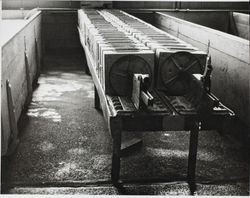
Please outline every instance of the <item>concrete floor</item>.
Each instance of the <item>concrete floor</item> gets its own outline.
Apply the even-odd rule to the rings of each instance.
[[[112,186],[110,179],[112,142],[101,113],[94,108],[94,100],[93,83],[91,77],[85,74],[84,69],[86,65],[82,59],[77,56],[52,56],[45,59],[45,66],[38,82],[39,86],[34,90],[32,102],[27,112],[21,117],[20,143],[15,154],[2,162],[2,193],[11,194],[134,194],[149,195],[153,194],[160,195],[189,195],[190,193],[188,185],[185,180],[187,167],[189,132],[185,131],[177,132],[169,131],[165,132],[143,133],[143,147],[121,160],[121,177],[139,179],[161,178],[168,182],[162,183],[131,183],[125,184],[123,189],[118,189]],[[201,131],[199,137],[197,169],[197,195],[249,195],[249,150],[229,135],[221,135],[214,131]]]

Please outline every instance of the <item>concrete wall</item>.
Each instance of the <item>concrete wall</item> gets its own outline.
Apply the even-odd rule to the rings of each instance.
[[[239,36],[241,37],[249,40],[250,36],[249,35],[249,20],[250,16],[249,14],[245,14],[241,13],[233,12],[233,17],[236,27],[238,35]]]
[[[153,25],[155,20],[154,17],[155,16],[154,12],[150,11],[143,11],[139,12],[135,10],[136,11],[125,11],[132,15],[141,19],[144,21]]]
[[[79,8],[80,6],[80,2],[78,1],[67,1],[63,0],[59,1],[55,0],[3,0],[2,4],[2,8],[5,9],[19,9],[21,8],[29,10],[37,7],[42,8]]]
[[[234,110],[238,118],[249,127],[249,70],[250,66],[249,53],[249,41],[232,35],[196,24],[161,13],[155,13],[155,25],[159,28],[197,47],[202,50],[207,50],[208,41],[210,41],[210,51],[212,58],[212,64],[214,68],[212,79],[212,92],[216,94],[221,100],[221,101]]]
[[[169,9],[176,8],[177,4],[174,2],[161,2],[153,1],[155,2],[143,1],[125,1],[119,2],[113,1],[113,8],[120,9],[151,9],[162,8]]]
[[[175,8],[182,9],[188,9],[186,8],[193,9],[240,9],[249,10],[249,6],[248,2],[182,2],[174,1],[175,2],[152,1],[108,1],[112,3],[114,8],[123,9],[129,8],[140,9],[146,8],[149,9],[157,8],[158,9],[171,9]],[[72,0],[74,1],[68,0],[3,0],[3,9],[18,9],[22,8],[27,9],[31,9],[36,7],[45,8],[79,8],[81,3],[86,4],[84,3],[89,1],[79,0]]]
[[[26,48],[28,57],[29,69],[30,72],[29,75],[32,81],[34,81],[36,77],[38,65],[36,61],[35,46],[35,37],[38,42],[38,54],[41,59],[41,24],[42,20],[40,11],[35,17],[27,21],[26,25],[12,38],[6,43],[2,47],[2,65],[1,88],[1,102],[2,110],[1,108],[2,140],[2,155],[4,155],[7,151],[11,135],[8,104],[6,89],[6,80],[8,79],[12,87],[12,97],[15,109],[15,116],[16,120],[18,120],[25,105],[27,99],[28,91],[26,71],[25,62],[25,48],[24,42],[26,42]]]
[[[248,2],[181,2],[175,1],[177,2],[151,1],[124,1],[120,2],[116,1],[113,1],[113,8],[122,9],[126,9],[130,8],[137,9],[176,9],[174,8],[183,9],[241,9],[248,10],[249,6]]]
[[[24,18],[27,14],[29,11],[30,10],[2,10],[2,19],[24,19]]]
[[[238,1],[232,2],[201,2],[195,2],[195,3],[191,1],[190,2],[186,1],[188,2],[180,2],[179,8],[182,9],[187,9],[185,8],[194,9],[238,9],[249,10],[249,6],[248,2],[236,2]]]
[[[179,12],[172,12],[168,11],[170,12],[163,12],[165,13],[171,16],[172,16],[201,25],[208,27],[225,32],[227,32],[230,30],[229,23],[230,18],[229,13],[230,12],[221,12],[217,11],[209,12],[199,11]]]
[[[201,25],[208,27],[228,33],[249,40],[249,14],[237,13],[238,12],[208,11],[207,12],[201,11],[179,11],[175,12],[171,11],[167,11],[163,13],[165,13],[171,16],[172,16]]]
[[[26,70],[25,66],[24,45],[24,38],[26,41],[26,46],[28,54],[28,58],[30,74],[30,78],[34,81],[37,73],[37,68],[35,52],[35,34],[38,41],[38,50],[40,59],[54,52],[60,54],[65,53],[77,53],[82,52],[82,48],[80,44],[79,37],[77,31],[77,13],[71,10],[65,11],[51,9],[53,10],[44,10],[34,19],[33,19],[22,28],[19,28],[20,31],[4,45],[2,47],[2,61],[1,102],[2,110],[1,108],[2,124],[2,155],[6,154],[11,137],[10,122],[9,117],[7,96],[6,89],[6,80],[9,79],[12,87],[12,96],[15,108],[15,117],[18,122],[22,111],[25,107],[27,100],[28,92]],[[22,15],[19,10],[16,10],[15,17],[20,18]],[[10,14],[6,13],[5,18]],[[13,22],[16,20],[12,19],[10,20]],[[13,13],[14,11],[9,11]]]
[[[43,33],[43,50],[45,55],[50,53],[53,52],[60,52],[65,51],[71,53],[81,50],[81,47],[79,37],[77,30],[77,12],[75,11],[45,10],[43,10],[43,21],[42,19],[43,30],[42,35]]]
[[[222,11],[211,10],[207,11],[197,10],[177,10],[179,11],[173,10],[163,11],[163,13],[188,21],[214,29],[228,33],[249,40],[249,14],[240,13],[236,12]],[[127,12],[153,25],[155,21],[154,17],[157,10],[152,9],[148,10],[126,9],[126,13]]]

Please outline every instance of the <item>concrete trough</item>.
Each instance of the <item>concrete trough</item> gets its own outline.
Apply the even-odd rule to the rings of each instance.
[[[221,101],[236,112],[236,116],[245,126],[249,127],[249,69],[250,65],[249,54],[249,40],[240,37],[240,35],[247,37],[245,33],[240,28],[236,29],[236,26],[243,22],[248,33],[250,27],[246,25],[247,18],[244,14],[223,12],[210,12],[206,13],[202,12],[155,12],[154,19],[154,25],[159,28],[197,47],[202,50],[207,50],[209,42],[210,46],[209,50],[212,58],[212,64],[214,69],[212,79],[212,92],[221,99]],[[232,19],[229,17],[235,17],[235,23],[232,23]],[[240,32],[239,36],[231,35]],[[240,16],[244,15],[244,19]],[[225,21],[229,21],[226,24]],[[249,14],[248,18],[249,23]]]
[[[22,111],[27,103],[28,95],[32,95],[32,89],[30,90],[37,77],[40,68],[41,52],[41,11],[35,10],[28,11],[8,10],[3,10],[2,30],[0,43],[1,45],[2,57],[1,96],[1,126],[2,150],[1,154],[5,156],[8,151],[10,142],[12,141],[14,134],[13,128],[17,121],[18,121]],[[11,96],[14,108],[10,108],[10,97],[7,97],[7,79],[11,86]],[[10,118],[12,113],[15,117]]]

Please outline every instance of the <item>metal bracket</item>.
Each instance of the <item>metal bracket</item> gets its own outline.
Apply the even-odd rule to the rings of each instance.
[[[148,90],[149,84],[149,75],[147,74],[135,74],[134,73],[133,82],[132,100],[132,101],[134,104],[137,110],[138,110],[146,106],[146,107],[153,106],[154,97],[150,94]]]
[[[211,63],[211,56],[207,55],[207,58],[204,72],[202,76],[201,75],[201,80],[203,84],[203,86],[206,92],[209,93],[210,93],[211,87],[211,74],[213,69]]]

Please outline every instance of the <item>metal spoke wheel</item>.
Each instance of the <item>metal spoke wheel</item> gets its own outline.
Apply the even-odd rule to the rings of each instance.
[[[138,56],[133,55],[129,55],[123,57],[119,59],[113,64],[109,74],[109,78],[110,84],[112,88],[116,93],[117,95],[122,96],[131,96],[132,92],[133,80],[133,74],[137,73],[144,74],[149,74],[150,77],[152,77],[152,72],[150,67],[148,63],[142,58]]]
[[[190,74],[197,73],[202,73],[202,68],[203,68],[198,58],[194,55],[188,52],[184,52],[180,51],[173,54],[166,58],[166,59],[160,67],[159,69],[160,75],[162,82],[164,85],[168,94],[173,95],[183,95],[189,92],[192,88],[191,78]]]

